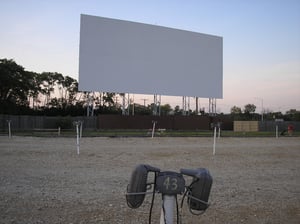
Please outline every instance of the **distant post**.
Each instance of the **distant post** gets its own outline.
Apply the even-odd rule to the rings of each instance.
[[[7,120],[8,126],[8,135],[10,139],[11,137],[11,120]]]
[[[79,121],[80,125],[80,140],[82,137],[82,131],[83,121]]]
[[[217,127],[215,125],[214,128],[214,134],[213,147],[213,155],[215,155],[216,141],[216,133],[217,129],[216,131]]]
[[[77,152],[78,156],[80,152],[80,147],[79,136],[80,138],[79,133],[79,126],[81,122],[79,121],[77,121],[72,124],[76,125],[76,138]]]
[[[218,138],[220,138],[221,134],[221,121],[219,121],[217,122],[218,132]]]
[[[152,139],[154,137],[155,127],[155,126],[157,122],[158,121],[152,121],[153,125],[152,130]]]

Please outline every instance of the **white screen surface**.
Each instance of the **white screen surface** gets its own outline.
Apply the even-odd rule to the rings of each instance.
[[[79,90],[84,91],[91,91],[146,94],[156,94],[178,96],[194,96],[212,98],[222,98],[223,94],[223,65],[222,38],[220,37],[175,29],[120,20],[85,15],[81,15],[80,43],[79,56]]]

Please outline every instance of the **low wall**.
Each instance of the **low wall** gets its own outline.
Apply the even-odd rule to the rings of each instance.
[[[259,122],[257,121],[234,121],[234,131],[237,132],[254,132],[259,131]]]
[[[278,122],[274,121],[234,121],[234,131],[239,132],[245,132],[260,131],[264,131],[269,132],[276,131],[276,126],[278,127],[278,131],[281,132],[285,130],[287,130],[288,126],[291,125],[293,126],[295,131],[299,131],[300,129],[300,122],[292,121],[282,121]]]

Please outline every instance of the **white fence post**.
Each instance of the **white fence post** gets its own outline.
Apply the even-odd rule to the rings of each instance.
[[[214,128],[214,134],[213,147],[213,155],[215,155],[216,141],[216,125]]]

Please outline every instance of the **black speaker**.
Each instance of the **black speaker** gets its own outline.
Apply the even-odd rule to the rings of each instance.
[[[147,191],[147,184],[148,172],[158,172],[161,170],[160,169],[147,165],[141,164],[136,166],[132,173],[129,185],[127,186],[127,190],[126,199],[127,203],[130,208],[137,208],[141,206],[144,200],[146,191]]]
[[[190,190],[188,194],[188,198],[187,202],[189,206],[190,209],[194,210],[203,211],[207,209],[208,207],[208,199],[210,194],[212,183],[212,178],[208,170],[204,168],[200,168],[196,169],[197,173],[193,178],[193,180],[190,186]]]

